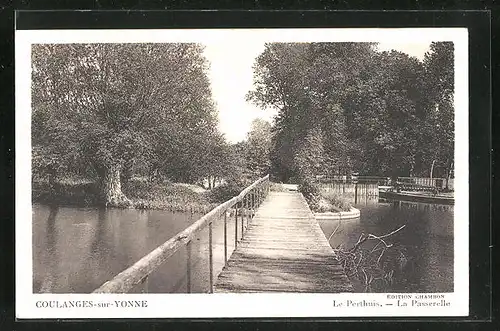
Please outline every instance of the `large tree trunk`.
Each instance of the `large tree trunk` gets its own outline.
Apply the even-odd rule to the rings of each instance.
[[[120,177],[121,185],[126,187],[126,185],[131,178],[133,173],[134,160],[127,160],[124,164],[122,168],[120,173]]]
[[[131,202],[123,193],[121,187],[120,175],[121,169],[121,165],[117,164],[113,164],[113,165],[106,167],[103,172],[104,172],[102,179],[101,186],[101,191],[102,197],[106,206],[113,207],[122,207],[120,208],[129,207],[133,204]]]

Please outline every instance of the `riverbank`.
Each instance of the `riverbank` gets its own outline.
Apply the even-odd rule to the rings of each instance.
[[[183,183],[173,183],[168,181],[160,182],[151,182],[141,178],[133,178],[126,184],[122,186],[122,191],[131,202],[130,209],[153,210],[163,210],[177,212],[187,212],[205,214],[222,203],[239,194],[249,183],[229,183],[218,186],[214,189],[208,190],[198,185]],[[32,181],[32,202],[50,205],[82,207],[98,207],[103,206],[97,183],[91,181],[79,179],[67,179],[56,182],[52,187],[47,181]],[[287,191],[281,184],[271,182],[270,191]]]
[[[432,194],[425,192],[419,192],[403,191],[399,192],[385,191],[380,191],[379,196],[382,198],[390,199],[394,199],[404,201],[428,203],[445,204],[454,205],[454,195],[445,193],[437,194]]]
[[[219,204],[211,200],[210,193],[202,188],[195,185],[180,183],[165,182],[161,183],[153,183],[140,179],[135,178],[129,181],[122,189],[124,193],[132,202],[131,208],[140,209],[150,209],[165,210],[177,212],[188,212],[205,214]],[[64,206],[87,207],[102,206],[97,183],[83,180],[64,180],[55,183],[52,188],[48,182],[38,181],[34,181],[32,185],[32,203],[53,204]]]
[[[314,213],[315,218],[318,220],[344,220],[359,219],[361,215],[360,210],[356,208],[352,207],[349,211],[325,212]]]

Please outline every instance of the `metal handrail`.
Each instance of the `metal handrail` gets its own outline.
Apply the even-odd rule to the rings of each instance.
[[[253,210],[261,203],[269,191],[269,174],[255,182],[246,188],[238,195],[214,208],[190,226],[167,241],[142,258],[130,267],[116,275],[112,280],[106,282],[92,293],[126,293],[132,290],[136,285],[146,282],[149,275],[158,268],[181,248],[187,246],[187,259],[188,263],[187,278],[187,289],[190,293],[190,286],[191,274],[190,270],[191,250],[191,241],[195,238],[197,234],[208,226],[209,230],[209,253],[210,293],[213,293],[213,258],[212,235],[212,223],[219,220],[222,215],[224,215],[224,241],[225,263],[227,263],[227,210],[237,205],[249,207]],[[235,247],[237,246],[238,216],[238,208],[235,209],[235,218],[236,222],[235,229]],[[244,229],[243,222],[243,218],[241,215],[242,229],[242,234]]]

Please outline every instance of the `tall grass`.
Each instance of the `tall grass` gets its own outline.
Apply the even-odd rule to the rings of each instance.
[[[330,210],[325,210],[328,211],[347,211],[351,210],[352,206],[351,203],[339,194],[334,192],[324,192],[324,190],[321,194],[322,198],[330,207],[325,209],[332,209]]]
[[[180,212],[206,213],[218,205],[210,202],[206,194],[193,192],[193,190],[181,184],[177,184],[168,182],[160,183],[152,183],[148,181],[133,179],[128,182],[124,188],[124,192],[127,196],[133,202],[133,206],[137,209],[159,209]]]
[[[317,184],[310,180],[303,180],[299,185],[298,189],[303,195],[312,211],[321,213],[324,212],[328,212],[351,211],[352,206],[345,198],[338,194],[333,192],[327,192],[321,189]]]

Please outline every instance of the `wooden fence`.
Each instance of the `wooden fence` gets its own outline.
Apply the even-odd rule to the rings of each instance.
[[[353,175],[349,176],[345,175],[335,175],[333,176],[322,176],[317,178],[316,181],[321,184],[337,184],[341,183],[346,184],[377,184],[381,186],[395,185],[394,184],[390,177],[372,176],[359,176]],[[447,185],[450,190],[454,190],[454,181],[452,177],[448,182],[447,178],[412,177],[397,177],[397,183],[402,184],[407,184],[410,186],[445,189]]]
[[[361,176],[353,175],[349,176],[345,175],[335,175],[333,176],[325,176],[319,177],[315,180],[320,183],[352,183],[369,184],[388,185],[390,181],[390,177],[372,176]]]
[[[447,180],[446,178],[441,178],[419,177],[398,177],[397,180],[399,183],[408,184],[413,184],[418,186],[438,188],[438,189],[442,189],[446,188]],[[448,188],[452,190],[453,190],[453,179],[450,179],[448,183]]]
[[[379,194],[378,183],[351,183],[333,182],[328,183],[322,183],[321,186],[324,189],[329,192],[334,192],[341,195],[348,196],[360,197],[365,196],[378,196]]]
[[[187,267],[187,292],[191,294],[191,241],[204,229],[208,227],[209,233],[209,267],[207,271],[209,275],[209,293],[213,292],[214,275],[213,268],[213,256],[212,229],[213,223],[220,220],[223,215],[224,229],[224,261],[226,265],[228,259],[227,224],[229,212],[234,208],[234,217],[236,222],[235,231],[235,248],[238,244],[238,215],[241,221],[241,234],[244,230],[243,216],[253,217],[255,210],[265,198],[269,191],[269,175],[261,178],[245,189],[237,196],[219,205],[190,226],[170,239],[142,258],[129,268],[123,271],[94,291],[93,293],[126,293],[131,291],[134,287],[147,281],[150,274],[156,270],[181,248],[186,247],[187,255],[186,259]]]

